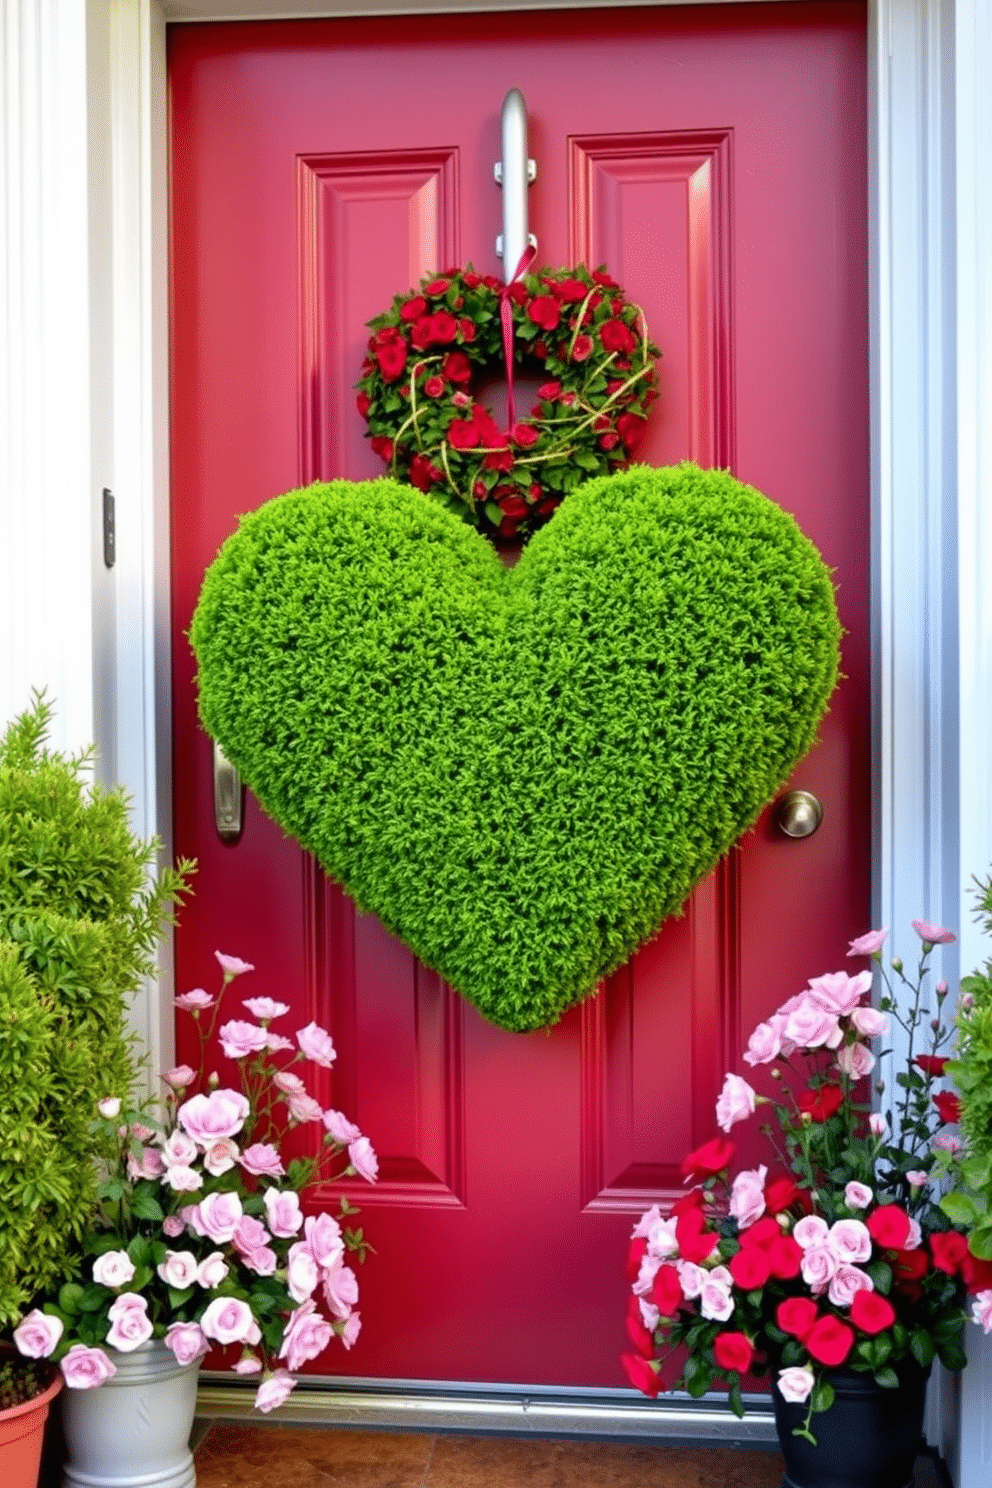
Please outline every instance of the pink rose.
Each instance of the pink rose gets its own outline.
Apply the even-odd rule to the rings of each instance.
[[[264,1027],[241,1020],[231,1020],[219,1028],[218,1033],[225,1055],[231,1059],[241,1059],[265,1049],[267,1042],[267,1032]]]
[[[267,997],[257,997],[244,1000],[242,1005],[260,1022],[268,1022],[285,1014],[290,1011],[290,1006]]]
[[[197,1094],[178,1108],[177,1117],[179,1123],[190,1136],[203,1147],[207,1147],[219,1138],[235,1136],[242,1126],[250,1111],[250,1104],[246,1097],[237,1091],[222,1088],[212,1091],[209,1095]]]
[[[645,1295],[651,1291],[658,1271],[663,1263],[662,1257],[647,1252],[641,1259],[638,1275],[632,1286],[633,1293],[638,1296]]]
[[[296,1242],[288,1251],[286,1266],[286,1286],[291,1297],[298,1303],[304,1303],[311,1297],[318,1284],[319,1276],[317,1262],[306,1243]]]
[[[700,1310],[703,1317],[711,1321],[727,1321],[732,1314],[735,1306],[731,1295],[732,1276],[725,1267],[719,1266],[708,1273],[700,1292]]]
[[[983,1290],[975,1295],[973,1299],[972,1318],[975,1323],[981,1326],[986,1336],[992,1329],[992,1290]]]
[[[278,1263],[278,1258],[274,1250],[267,1246],[261,1246],[243,1256],[243,1265],[260,1276],[270,1276],[274,1274]]]
[[[30,1358],[47,1358],[53,1353],[64,1331],[64,1325],[59,1318],[34,1309],[22,1319],[13,1333],[13,1338],[18,1351],[22,1356]]]
[[[857,1181],[851,1181],[846,1186],[844,1192],[844,1201],[849,1208],[864,1209],[873,1201],[874,1193],[871,1188]]]
[[[300,1124],[308,1122],[319,1121],[323,1118],[320,1103],[308,1094],[291,1093],[287,1097],[286,1101],[292,1120]]]
[[[199,1325],[194,1322],[172,1324],[168,1329],[163,1340],[165,1344],[173,1353],[178,1364],[186,1366],[205,1355],[209,1350],[209,1345]]]
[[[117,1097],[105,1097],[98,1101],[98,1110],[101,1116],[105,1119],[113,1119],[120,1113],[121,1105],[121,1100]]]
[[[162,1226],[162,1232],[169,1238],[179,1238],[185,1231],[186,1227],[182,1218],[178,1215],[168,1215],[163,1219]]]
[[[959,1135],[942,1131],[938,1133],[933,1137],[931,1145],[933,1149],[946,1151],[951,1157],[957,1157],[961,1155],[964,1149],[964,1144],[962,1139]]]
[[[153,1180],[161,1178],[165,1170],[165,1162],[161,1153],[157,1148],[147,1147],[141,1147],[140,1156],[136,1157],[133,1152],[129,1152],[127,1158],[127,1174],[133,1183],[142,1179]]]
[[[115,1290],[127,1284],[135,1276],[135,1267],[126,1251],[111,1250],[103,1253],[94,1261],[92,1271],[93,1280],[103,1286]]]
[[[242,1356],[233,1366],[233,1372],[242,1375],[248,1375],[260,1373],[262,1369],[262,1363],[258,1356],[246,1351]]]
[[[788,1014],[782,1036],[789,1040],[799,1049],[810,1049],[823,1046],[836,1048],[843,1036],[836,1014],[827,1011],[808,994],[802,994],[797,1006]]]
[[[238,958],[215,951],[215,956],[224,974],[225,981],[255,970],[254,966]]]
[[[874,1290],[874,1284],[870,1276],[857,1266],[841,1263],[829,1284],[828,1299],[836,1307],[850,1307],[856,1293],[860,1290]]]
[[[641,1319],[645,1327],[652,1333],[657,1327],[660,1319],[660,1309],[653,1303],[648,1301],[641,1296],[638,1300],[638,1307]]]
[[[349,1350],[357,1339],[361,1326],[359,1312],[353,1312],[346,1321],[335,1329],[344,1347]]]
[[[186,1088],[195,1078],[195,1071],[189,1066],[184,1064],[171,1069],[163,1074],[162,1078],[173,1090],[180,1091]]]
[[[333,1331],[329,1322],[316,1311],[316,1305],[308,1299],[292,1313],[286,1326],[278,1357],[286,1358],[288,1367],[291,1371],[299,1370],[304,1363],[317,1357],[330,1342]]]
[[[77,1344],[71,1347],[61,1362],[61,1368],[67,1387],[74,1389],[98,1388],[117,1373],[116,1367],[102,1349]]]
[[[196,1161],[198,1154],[198,1148],[196,1142],[183,1131],[175,1130],[167,1137],[162,1146],[162,1156],[165,1164],[170,1165],[190,1166]]]
[[[135,1293],[124,1293],[117,1298],[108,1311],[108,1317],[112,1325],[105,1341],[112,1347],[122,1352],[132,1352],[152,1337],[153,1327],[147,1315],[147,1299]]]
[[[217,1297],[209,1303],[200,1320],[200,1326],[206,1337],[224,1345],[245,1341],[254,1321],[250,1308],[246,1302],[234,1297]]]
[[[285,1172],[277,1149],[273,1145],[264,1143],[254,1143],[242,1152],[240,1158],[241,1165],[246,1171],[255,1175],[280,1176]]]
[[[304,1228],[307,1247],[319,1266],[326,1267],[333,1266],[343,1254],[344,1245],[339,1224],[330,1214],[323,1212],[316,1216],[307,1216]]]
[[[699,1298],[708,1273],[701,1267],[693,1262],[682,1260],[676,1264],[683,1293],[687,1300]]]
[[[722,1130],[728,1133],[735,1124],[747,1118],[754,1113],[756,1102],[756,1092],[742,1077],[727,1072],[722,1090],[716,1105],[716,1120]]]
[[[922,1244],[922,1231],[919,1222],[914,1218],[910,1216],[909,1223],[910,1229],[903,1245],[904,1250],[910,1250],[919,1249]]]
[[[833,1249],[840,1263],[853,1265],[870,1260],[872,1251],[872,1239],[867,1227],[858,1219],[842,1219],[837,1221],[830,1227],[827,1242]]]
[[[306,1093],[306,1087],[302,1079],[298,1076],[288,1071],[280,1071],[274,1075],[273,1082],[283,1093]]]
[[[312,1020],[304,1029],[298,1031],[296,1037],[300,1049],[306,1058],[325,1068],[330,1068],[336,1058],[336,1052],[330,1035]]]
[[[930,1176],[927,1172],[920,1170],[913,1170],[907,1172],[905,1176],[908,1183],[915,1188],[922,1188],[930,1184]]]
[[[165,1260],[158,1265],[156,1269],[159,1276],[168,1286],[178,1291],[182,1290],[193,1285],[197,1277],[198,1264],[197,1259],[190,1251],[176,1252],[167,1249]]]
[[[751,1034],[747,1049],[744,1054],[744,1060],[752,1066],[772,1062],[782,1051],[782,1033],[787,1019],[778,1012],[766,1022],[760,1023]]]
[[[729,1206],[729,1214],[737,1220],[738,1228],[742,1230],[753,1224],[765,1212],[764,1187],[768,1169],[763,1165],[756,1170],[745,1170],[738,1174],[734,1181]]]
[[[263,1380],[255,1396],[254,1407],[261,1412],[267,1413],[282,1405],[297,1383],[286,1370],[278,1370]]]
[[[340,1146],[345,1147],[358,1140],[362,1134],[359,1128],[349,1121],[341,1112],[334,1110],[323,1111],[322,1121],[332,1137]]]
[[[217,1177],[232,1169],[239,1157],[239,1147],[231,1138],[221,1138],[214,1142],[206,1149],[203,1160],[203,1165],[211,1175]]]
[[[856,1042],[852,1044],[846,1044],[837,1050],[837,1065],[850,1077],[856,1080],[862,1078],[871,1072],[875,1065],[876,1061],[874,1054],[862,1043]]]
[[[196,1281],[203,1289],[212,1290],[219,1286],[229,1274],[229,1268],[221,1251],[214,1251],[201,1261],[197,1269]]]
[[[838,1261],[835,1253],[828,1243],[809,1246],[804,1250],[801,1266],[801,1273],[804,1281],[815,1296],[825,1291],[838,1270]]]
[[[678,1221],[677,1216],[663,1220],[659,1218],[651,1227],[647,1235],[647,1245],[649,1253],[662,1259],[666,1259],[678,1253],[677,1225]]]
[[[233,1244],[242,1256],[265,1245],[270,1238],[269,1232],[261,1222],[252,1216],[244,1215],[239,1222],[233,1236]]]
[[[357,1277],[354,1271],[340,1260],[323,1272],[323,1295],[329,1311],[336,1317],[343,1320],[349,1316],[358,1300],[359,1291]]]
[[[651,1227],[661,1219],[660,1207],[655,1203],[642,1216],[631,1232],[631,1238],[647,1238]]]
[[[277,1189],[270,1187],[265,1190],[264,1197],[268,1226],[272,1234],[280,1238],[290,1238],[296,1234],[303,1225],[303,1216],[299,1206],[299,1195],[294,1191],[281,1192]]]
[[[923,942],[933,945],[954,943],[956,939],[954,932],[943,927],[924,920],[914,920],[910,923]]]
[[[197,1207],[193,1223],[193,1228],[217,1244],[224,1244],[231,1241],[242,1218],[243,1211],[240,1199],[236,1193],[215,1191],[206,1195]]]
[[[829,1234],[829,1228],[826,1222],[820,1216],[808,1215],[801,1218],[795,1225],[793,1231],[793,1238],[801,1248],[806,1249],[827,1243]]]
[[[890,1029],[890,1021],[887,1015],[879,1010],[872,1007],[857,1007],[850,1016],[850,1021],[855,1030],[864,1037],[876,1037],[888,1035]]]
[[[840,1016],[850,1014],[871,990],[872,974],[867,970],[850,977],[844,972],[833,973],[810,979],[808,996],[827,1012]]]
[[[203,1185],[203,1177],[193,1167],[178,1165],[167,1166],[161,1176],[161,1182],[177,1193],[198,1191]]]
[[[878,1138],[883,1137],[886,1133],[888,1125],[886,1116],[880,1112],[872,1112],[869,1117],[869,1128],[872,1134]]]
[[[886,940],[889,932],[887,928],[879,930],[872,930],[853,940],[849,944],[848,956],[873,955],[880,951]]]
[[[196,1013],[214,1007],[214,998],[202,989],[195,989],[174,999],[175,1007]]]
[[[348,1144],[348,1153],[350,1164],[361,1177],[371,1183],[376,1182],[378,1174],[378,1165],[376,1155],[368,1138],[363,1136]]]
[[[267,1036],[266,1045],[266,1049],[270,1052],[276,1053],[287,1050],[292,1050],[294,1046],[289,1039],[269,1031]]]
[[[807,1400],[814,1386],[815,1378],[812,1368],[808,1366],[794,1366],[779,1371],[777,1384],[780,1392],[785,1400],[792,1403],[802,1403]]]

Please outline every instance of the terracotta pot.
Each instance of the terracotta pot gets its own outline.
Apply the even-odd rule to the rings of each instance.
[[[0,1412],[0,1483],[5,1488],[37,1488],[45,1424],[51,1403],[62,1387],[62,1375],[57,1371],[47,1389],[27,1402]]]
[[[887,1389],[877,1386],[872,1376],[842,1369],[825,1374],[835,1391],[835,1402],[828,1411],[813,1415],[811,1429],[818,1442],[816,1447],[791,1432],[805,1420],[807,1406],[786,1402],[776,1388],[773,1393],[776,1424],[786,1467],[782,1488],[912,1488],[914,1462],[921,1445],[926,1386],[930,1374],[909,1361],[895,1367],[900,1379],[899,1388]]]

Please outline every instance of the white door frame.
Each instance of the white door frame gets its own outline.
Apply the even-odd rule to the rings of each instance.
[[[53,743],[71,749],[96,738],[103,778],[122,781],[132,797],[136,828],[169,841],[171,778],[169,731],[167,259],[165,21],[442,10],[542,8],[538,0],[381,0],[368,4],[296,0],[0,0],[0,40],[6,83],[0,103],[0,166],[7,207],[0,262],[7,298],[0,301],[0,465],[5,487],[0,530],[0,718],[25,706],[31,685],[47,685],[60,706]],[[992,863],[992,603],[986,598],[992,570],[992,198],[987,159],[988,102],[992,92],[992,9],[987,0],[868,0],[873,607],[874,920],[903,929],[917,915],[961,927],[960,955],[943,961],[948,980],[989,954],[971,921],[968,880]],[[969,1340],[973,1361],[962,1380],[932,1392],[931,1439],[942,1445],[959,1488],[984,1488],[992,1468],[992,1351],[976,1331]],[[149,989],[135,1015],[156,1062],[171,1050],[168,965],[159,990]],[[116,493],[117,557],[113,569],[103,565],[102,488]]]

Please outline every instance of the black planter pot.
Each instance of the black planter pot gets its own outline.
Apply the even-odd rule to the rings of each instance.
[[[905,1362],[896,1369],[900,1379],[899,1389],[884,1389],[876,1385],[872,1376],[839,1369],[825,1375],[836,1391],[832,1409],[812,1416],[811,1429],[818,1442],[815,1448],[804,1438],[792,1435],[793,1429],[803,1424],[808,1406],[786,1402],[777,1388],[772,1389],[777,1430],[786,1465],[782,1488],[912,1488],[914,1462],[921,1445],[926,1386],[930,1371]]]

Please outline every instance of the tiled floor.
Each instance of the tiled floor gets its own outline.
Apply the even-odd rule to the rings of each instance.
[[[216,1422],[196,1450],[197,1488],[636,1488],[780,1488],[783,1464],[777,1452],[719,1449],[696,1450],[617,1443],[373,1432],[309,1427],[247,1426]]]

